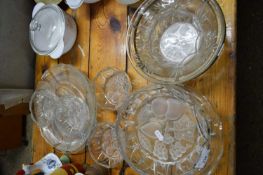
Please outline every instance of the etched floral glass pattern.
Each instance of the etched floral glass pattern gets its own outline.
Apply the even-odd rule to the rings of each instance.
[[[211,173],[217,165],[218,162],[221,157],[223,149],[222,132],[222,127],[220,119],[206,99],[184,88],[177,86],[167,86],[155,85],[139,91],[132,94],[126,104],[122,106],[118,113],[117,130],[117,135],[120,143],[121,151],[125,159],[131,167],[141,174],[158,175],[168,175],[172,174],[177,175],[203,173]]]
[[[41,134],[50,145],[63,152],[69,152],[74,153],[82,150],[90,134],[96,123],[96,109],[94,88],[91,82],[78,70],[72,66],[63,64],[60,64],[47,70],[43,75],[40,82],[38,84],[30,102],[30,109],[32,118],[37,124],[41,131]]]
[[[219,6],[215,0],[147,0],[138,8],[129,24],[127,39],[127,45],[128,55],[133,65],[139,73],[152,81],[166,83],[180,83],[191,79],[199,75],[207,69],[213,63],[220,53],[223,45],[225,34],[225,23],[223,14]]]
[[[120,152],[114,125],[109,123],[101,122],[103,123],[99,123],[92,135],[89,141],[88,145],[89,153],[94,161],[98,164],[107,168],[113,168],[117,166],[117,165],[123,161],[122,156]]]
[[[120,105],[121,105],[131,92],[132,88],[130,80],[127,74],[123,71],[121,71],[115,68],[107,68],[102,70],[96,75],[96,76],[94,80],[96,91],[97,103],[100,108],[105,109],[113,110],[117,110]]]

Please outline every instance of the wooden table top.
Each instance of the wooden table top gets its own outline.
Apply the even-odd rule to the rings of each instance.
[[[71,51],[64,55],[58,60],[51,59],[47,56],[37,56],[36,61],[36,66],[35,75],[37,83],[46,69],[60,63],[71,64],[75,66],[85,73],[90,79],[94,78],[97,72],[106,67],[116,67],[127,72],[131,78],[134,90],[145,86],[149,83],[135,71],[126,57],[125,40],[127,28],[127,17],[128,11],[127,6],[122,5],[113,0],[104,0],[93,5],[84,4],[76,11],[67,10],[76,20],[78,31],[77,41]],[[191,87],[198,90],[204,95],[213,103],[223,122],[224,149],[224,153],[215,174],[220,175],[230,175],[235,174],[235,79],[236,57],[235,51],[236,47],[236,0],[218,0],[224,12],[226,23],[226,37],[224,49],[221,55],[208,71],[201,76],[187,83]],[[57,151],[47,144],[41,136],[39,130],[34,123],[33,130],[33,163],[40,159],[46,154],[50,152],[54,152],[60,155]],[[84,153],[70,156],[73,162],[84,163],[91,163],[92,162],[88,153]],[[105,111],[98,111],[98,120],[112,120],[116,117],[114,113]],[[127,169],[125,175],[132,175],[137,174],[131,169]],[[111,170],[113,174],[118,174],[120,167]]]

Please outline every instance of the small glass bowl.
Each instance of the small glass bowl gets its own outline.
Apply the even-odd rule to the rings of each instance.
[[[114,168],[123,161],[122,155],[121,154],[119,148],[114,124],[103,122],[98,124],[90,139],[89,138],[88,147],[89,153],[94,161],[98,164],[106,168]]]
[[[225,23],[224,16],[220,7],[215,0],[211,0],[207,1],[203,0],[146,0],[136,11],[130,22],[127,34],[127,50],[128,56],[134,68],[144,77],[154,82],[161,84],[178,84],[193,79],[201,74],[209,68],[219,55],[222,49],[225,36]]]
[[[94,80],[94,82],[96,90],[96,95],[98,107],[102,109],[106,109],[114,111],[118,109],[119,105],[120,107],[124,101],[128,96],[130,93],[132,89],[131,83],[129,78],[127,74],[123,71],[121,71],[115,68],[111,68],[109,67],[100,71],[96,76]]]
[[[40,82],[38,84],[34,93],[31,98],[30,105],[31,117],[40,129],[42,135],[47,142],[58,150],[67,153],[76,153],[84,149],[87,140],[96,124],[96,108],[94,88],[91,82],[79,70],[72,66],[63,64],[59,64],[47,70],[43,75]]]
[[[140,174],[176,175],[195,174],[211,174],[216,167],[222,155],[223,151],[222,124],[218,116],[213,109],[210,104],[205,98],[194,93],[184,88],[177,86],[154,85],[138,91],[132,94],[118,112],[118,119],[116,125],[117,136],[119,143],[121,152],[126,162]]]

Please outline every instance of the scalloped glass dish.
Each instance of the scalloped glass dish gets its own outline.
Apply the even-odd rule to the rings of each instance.
[[[106,168],[114,168],[121,163],[122,163],[123,159],[121,153],[120,155],[119,147],[116,135],[115,129],[115,125],[110,123],[104,122],[98,124],[96,128],[93,132],[89,140],[88,145],[89,154],[90,154],[92,159],[98,164]]]
[[[201,74],[209,68],[219,55],[222,49],[225,36],[225,23],[224,16],[219,6],[215,0],[146,0],[137,10],[131,20],[129,25],[127,37],[127,50],[130,61],[137,71],[143,76],[151,81],[163,84],[178,84],[193,79]]]
[[[216,167],[223,153],[222,124],[219,117],[210,104],[204,97],[198,95],[193,92],[178,86],[166,86],[156,85],[138,91],[132,94],[118,112],[118,118],[116,126],[117,136],[119,141],[120,149],[125,161],[140,174],[146,174],[151,175],[155,174],[162,175],[168,175],[172,174],[176,175],[195,174],[211,174]]]
[[[48,69],[43,75],[37,86],[35,91],[31,98],[30,105],[30,109],[32,118],[39,128],[40,128],[41,134],[47,142],[58,150],[67,153],[76,153],[83,150],[90,135],[96,124],[96,108],[94,87],[84,74],[83,74],[77,69],[71,65],[59,64]]]
[[[116,68],[108,67],[97,73],[97,74],[93,81],[95,85],[96,93],[97,104],[99,108],[104,109],[115,111],[118,109],[132,91],[132,87],[130,79],[126,72],[120,70]]]

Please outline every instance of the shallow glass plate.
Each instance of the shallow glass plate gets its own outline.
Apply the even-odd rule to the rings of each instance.
[[[58,150],[64,152],[75,153],[81,151],[85,146],[86,142],[90,135],[92,130],[95,126],[96,122],[96,105],[94,88],[91,82],[77,69],[72,66],[63,64],[59,64],[47,70],[43,75],[40,82],[39,82],[35,91],[31,98],[30,105],[30,109],[32,118],[40,129],[42,135],[47,142]]]
[[[177,175],[182,175],[187,173],[194,174],[202,174],[211,173],[217,165],[222,155],[223,150],[222,129],[222,125],[220,119],[206,99],[188,90],[178,86],[158,86],[152,86],[134,93],[130,97],[128,101],[124,104],[118,112],[117,128],[117,136],[119,140],[121,152],[128,164],[140,174]]]

